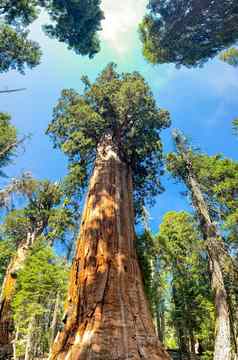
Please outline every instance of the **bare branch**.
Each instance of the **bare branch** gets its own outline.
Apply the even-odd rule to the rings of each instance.
[[[4,90],[0,90],[0,94],[7,93],[12,93],[26,90],[26,88],[20,88],[16,89]]]

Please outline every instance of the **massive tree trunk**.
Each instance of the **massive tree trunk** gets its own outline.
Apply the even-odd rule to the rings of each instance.
[[[72,266],[65,325],[63,331],[58,334],[51,352],[50,359],[64,360],[137,360],[142,359],[167,360],[169,357],[157,338],[144,292],[141,275],[136,254],[134,240],[134,216],[132,194],[132,177],[128,165],[121,160],[118,149],[113,142],[111,136],[107,135],[102,140],[97,149],[97,156],[89,188],[76,250],[76,255]]]
[[[9,352],[10,345],[14,338],[14,331],[13,316],[12,312],[11,305],[15,292],[18,271],[22,268],[29,252],[30,248],[33,243],[35,239],[35,233],[29,232],[26,240],[21,243],[18,248],[16,254],[10,262],[8,266],[2,287],[0,299],[0,347],[3,354],[4,352],[4,348],[6,353]]]
[[[192,197],[194,206],[198,212],[209,257],[209,266],[211,277],[211,283],[213,291],[216,311],[215,347],[214,352],[214,360],[230,360],[231,356],[231,334],[227,294],[224,283],[224,279],[222,271],[222,265],[224,261],[225,254],[223,241],[217,230],[216,226],[212,221],[210,217],[208,208],[201,191],[195,178],[192,174],[190,169],[190,174],[188,178],[188,185],[192,192]]]

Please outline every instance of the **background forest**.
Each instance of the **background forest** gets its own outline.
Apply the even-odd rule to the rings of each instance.
[[[11,332],[11,345],[0,355],[0,359],[46,359],[54,342],[57,332],[63,331],[68,315],[65,309],[70,269],[74,256],[89,178],[92,174],[98,140],[109,129],[115,135],[118,128],[126,134],[121,145],[133,171],[136,239],[136,248],[143,279],[143,284],[158,337],[175,358],[192,359],[195,354],[202,360],[237,360],[238,352],[238,258],[237,226],[238,214],[237,112],[238,96],[237,68],[238,64],[238,7],[235,1],[210,1],[186,8],[186,1],[128,0],[120,4],[110,0],[80,1],[25,1],[1,0],[0,5],[0,70],[1,76],[0,101],[0,198],[1,213],[0,242],[0,284],[2,288],[0,308],[0,344],[8,344]],[[111,107],[120,116],[119,126],[110,119]],[[121,119],[130,109],[133,117],[121,125]],[[80,113],[85,121],[74,122],[76,113]],[[207,7],[200,17],[202,6]]]

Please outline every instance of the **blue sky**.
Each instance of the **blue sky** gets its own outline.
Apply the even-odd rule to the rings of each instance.
[[[238,70],[216,59],[209,62],[201,69],[190,69],[182,68],[178,70],[172,65],[152,66],[145,61],[141,53],[141,45],[138,38],[137,27],[145,11],[146,0],[129,0],[122,2],[115,2],[111,0],[103,0],[102,4],[106,19],[103,23],[103,29],[100,34],[102,51],[92,60],[77,55],[67,49],[65,45],[46,37],[41,30],[41,25],[47,21],[46,15],[42,14],[39,20],[34,23],[31,29],[31,37],[40,43],[44,54],[41,65],[33,70],[27,70],[25,77],[13,71],[1,76],[1,89],[20,87],[28,88],[25,92],[0,96],[1,111],[8,111],[12,116],[13,122],[22,134],[32,133],[32,138],[26,145],[25,153],[20,153],[13,166],[8,169],[8,176],[15,176],[23,171],[30,171],[38,178],[61,179],[66,173],[67,159],[58,151],[54,150],[48,138],[44,133],[51,118],[53,108],[63,88],[73,88],[80,91],[81,87],[80,79],[85,73],[93,80],[107,63],[112,61],[117,63],[119,71],[139,71],[149,83],[159,106],[170,110],[172,121],[172,127],[177,127],[184,131],[195,145],[199,146],[210,155],[223,152],[225,156],[237,159],[238,141],[232,134],[231,121],[238,116]],[[156,205],[151,211],[151,228],[156,231],[163,215],[169,210],[179,210],[188,209],[187,200],[180,195],[182,188],[166,176],[163,181],[166,191],[156,199]],[[173,147],[169,129],[162,134],[165,152],[171,151]]]

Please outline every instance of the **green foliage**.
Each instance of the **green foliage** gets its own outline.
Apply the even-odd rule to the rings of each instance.
[[[10,123],[10,119],[11,119],[9,115],[5,113],[0,113],[0,169],[10,164],[14,155],[15,155],[16,146],[13,145],[16,144],[17,140],[17,131],[15,127]],[[4,175],[3,174],[0,170],[0,175]]]
[[[201,65],[218,54],[221,51],[235,43],[238,39],[237,21],[238,9],[237,0],[216,0],[212,1],[192,0],[179,1],[169,0],[150,0],[148,6],[149,14],[145,16],[140,28],[140,33],[143,46],[143,52],[146,59],[153,64],[162,63],[175,63],[177,66],[184,65],[188,67]]]
[[[47,132],[53,140],[55,146],[61,149],[69,157],[69,172],[71,187],[73,179],[79,185],[84,187],[87,183],[92,166],[95,159],[97,146],[104,135],[110,132],[119,149],[122,160],[128,163],[132,170],[135,194],[135,201],[139,208],[143,205],[145,198],[151,199],[162,190],[159,178],[162,162],[162,145],[160,139],[160,130],[170,125],[168,112],[158,108],[153,97],[148,85],[138,72],[121,74],[116,73],[114,64],[109,64],[92,84],[84,77],[85,90],[82,95],[77,94],[73,89],[63,90],[60,100],[54,110],[53,120],[49,126]]]
[[[145,292],[147,297],[160,340],[171,346],[176,342],[174,335],[173,329],[167,324],[169,315],[170,315],[167,306],[169,297],[168,290],[168,273],[165,269],[161,269],[161,266],[156,247],[156,242],[154,237],[149,230],[145,230],[141,235],[137,236],[136,241],[136,247],[139,263],[142,273]]]
[[[235,135],[238,135],[238,118],[237,118],[233,120],[232,125],[233,123],[233,128]]]
[[[143,276],[143,281],[146,294],[151,306],[152,309],[153,306],[153,280],[152,276],[153,268],[152,262],[154,258],[154,245],[152,235],[148,232],[146,231],[142,234],[137,236],[136,239],[136,247],[138,259]]]
[[[181,181],[186,185],[189,192],[191,193],[191,174],[201,192],[202,196],[201,202],[205,202],[211,219],[222,236],[217,242],[221,256],[221,264],[226,291],[228,296],[227,299],[229,306],[229,310],[232,317],[231,325],[234,335],[234,339],[237,335],[236,326],[237,319],[236,312],[238,298],[237,293],[237,276],[238,272],[237,259],[238,250],[237,243],[237,227],[238,211],[237,200],[238,176],[237,178],[238,162],[225,158],[221,155],[209,156],[200,152],[196,151],[187,143],[182,135],[176,132],[174,137],[176,142],[177,152],[168,155],[167,162],[167,168],[175,178]],[[200,225],[204,234],[203,219],[200,219]],[[197,212],[198,217],[200,212]]]
[[[27,180],[28,182],[28,186],[24,185],[23,193],[26,198],[26,203],[24,209],[14,210],[8,213],[3,224],[3,230],[4,238],[15,243],[16,247],[26,240],[28,233],[35,234],[36,237],[40,235],[44,236],[48,243],[52,245],[56,240],[59,241],[67,247],[68,237],[70,233],[74,231],[78,218],[76,219],[75,208],[71,206],[70,200],[64,195],[63,190],[60,184],[47,181],[38,181],[32,178]]]
[[[219,154],[213,156],[209,156],[193,149],[189,144],[186,148],[187,153],[186,153],[190,163],[190,167],[198,183],[208,207],[211,218],[215,221],[217,221],[221,228],[225,229],[224,240],[231,245],[231,248],[237,244],[237,232],[238,204],[237,206],[238,195],[237,191],[238,185],[238,163],[232,159],[226,158]],[[187,183],[188,170],[182,153],[178,147],[178,152],[170,153],[167,157],[167,168],[175,179]]]
[[[14,253],[14,247],[12,243],[8,241],[4,240],[1,239],[0,242],[0,288],[3,282],[6,270],[7,267],[10,259]]]
[[[17,289],[13,304],[15,326],[18,332],[18,338],[16,344],[18,356],[24,355],[25,351],[27,338],[33,318],[34,320],[32,327],[33,349],[32,358],[36,358],[40,355],[45,354],[49,351],[50,339],[50,326],[52,319],[54,306],[57,294],[61,297],[58,319],[62,315],[64,298],[66,294],[66,289],[68,274],[68,270],[66,266],[61,260],[54,256],[52,250],[43,243],[39,241],[34,247],[30,255],[27,259],[24,267],[20,272],[18,278]]]
[[[237,67],[238,65],[238,49],[233,47],[229,49],[220,54],[220,60],[221,60],[235,67]]]
[[[237,209],[237,205],[238,195],[237,191],[238,181],[238,164],[236,161],[223,157],[222,155],[208,156],[204,154],[199,154],[193,158],[193,168],[197,178],[202,187],[203,192],[213,205],[213,207],[218,209],[220,215],[223,219],[229,214]]]
[[[9,212],[5,218],[4,224],[3,225],[3,229],[4,237],[9,243],[11,242],[13,243],[15,248],[23,241],[27,238],[27,234],[29,231],[31,226],[30,221],[30,220],[26,215],[25,210],[14,210],[10,212]]]
[[[47,1],[41,0],[2,0],[0,6],[0,14],[4,16],[5,21],[10,24],[21,26],[26,26],[30,24],[38,17],[39,11],[39,5],[45,5]]]
[[[207,260],[201,233],[197,224],[193,217],[189,213],[171,211],[165,215],[161,224],[159,234],[154,236],[148,231],[137,237],[137,253],[142,271],[145,289],[156,326],[160,338],[167,347],[174,349],[178,347],[184,352],[191,351],[191,345],[197,338],[202,344],[203,348],[211,352],[213,348],[214,316],[214,307],[212,301],[212,295],[209,284],[209,276],[207,266]]]
[[[51,24],[42,26],[49,36],[67,44],[69,48],[74,50],[77,54],[88,55],[91,59],[100,49],[100,42],[97,34],[101,27],[101,21],[105,18],[100,7],[101,0],[69,0],[65,1],[59,0],[3,0],[0,5],[0,12],[6,24],[1,28],[2,38],[0,41],[1,52],[5,61],[2,66],[2,71],[6,71],[13,68],[23,72],[25,63],[31,67],[36,66],[39,62],[41,53],[37,44],[27,40],[27,33],[22,30],[33,22],[39,15],[41,8],[44,8],[48,13],[52,21]],[[6,35],[8,36],[4,42]],[[7,54],[11,51],[11,55]],[[11,28],[7,24],[12,26]]]
[[[41,52],[37,43],[33,41],[28,39],[28,31],[18,31],[6,24],[1,23],[0,26],[0,73],[6,72],[9,70],[17,70],[21,73],[24,74],[26,67],[32,68],[36,66],[40,63]]]
[[[101,28],[101,22],[104,18],[103,13],[100,7],[101,0],[77,0],[71,1],[52,0],[48,7],[50,16],[54,23],[54,25],[47,25],[43,27],[49,36],[59,39],[58,40],[67,44],[69,48],[74,50],[77,54],[88,55],[91,59],[96,53],[100,51],[100,45],[97,33]]]
[[[191,215],[185,212],[175,212],[171,211],[164,216],[157,239],[157,250],[161,265],[161,271],[168,271],[170,274],[171,297],[172,305],[170,308],[172,323],[176,330],[177,337],[177,341],[182,351],[189,351],[189,347],[192,340],[196,338],[200,340],[205,348],[209,350],[212,348],[212,342],[214,327],[214,308],[212,304],[212,296],[209,285],[209,279],[206,256],[203,247],[202,237],[196,223]]]

